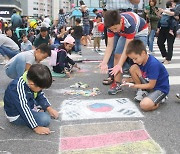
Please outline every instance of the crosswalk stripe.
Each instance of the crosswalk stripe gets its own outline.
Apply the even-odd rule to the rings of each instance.
[[[180,68],[180,63],[175,63],[177,64],[173,64],[163,65],[167,68],[165,69],[175,69]]]
[[[180,59],[180,56],[173,56],[173,58],[171,59],[175,60]],[[163,57],[159,56],[154,56],[159,60],[165,59]]]
[[[180,77],[180,76],[169,76],[169,79],[170,85],[180,85],[180,79],[179,81]]]
[[[172,59],[173,60],[171,61],[176,60],[180,59],[180,55],[179,57],[180,51],[180,39],[176,39],[174,45],[173,50],[173,54],[174,54]],[[155,39],[154,43],[153,48],[155,52],[155,55],[154,55],[157,59],[161,61],[165,59],[161,56],[160,50],[159,52],[159,48],[157,44],[157,40]],[[171,86],[176,85],[180,85],[180,76],[171,76],[170,74],[169,79],[169,81]],[[172,64],[164,65],[165,66],[167,70],[174,69],[179,69],[180,67],[180,63],[170,63]],[[106,47],[104,44],[104,42],[102,42],[101,48],[100,48],[102,52],[98,54],[103,55],[104,55],[104,51],[105,51]],[[93,49],[93,47],[92,47],[88,47],[86,48]],[[167,49],[167,44],[166,47]]]

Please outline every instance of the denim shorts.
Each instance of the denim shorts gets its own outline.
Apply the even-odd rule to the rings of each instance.
[[[90,34],[90,25],[83,25],[83,35],[86,36]]]
[[[122,36],[120,36],[117,42],[117,44],[115,50],[115,54],[122,54],[122,52],[123,52],[126,40],[126,38]],[[138,36],[133,39],[137,40],[141,40],[144,44],[146,47],[147,43],[147,36]]]

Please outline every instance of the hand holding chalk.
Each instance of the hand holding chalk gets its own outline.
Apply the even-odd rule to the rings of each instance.
[[[122,86],[126,86],[133,87],[134,85],[134,83],[126,82],[124,82],[120,85]]]

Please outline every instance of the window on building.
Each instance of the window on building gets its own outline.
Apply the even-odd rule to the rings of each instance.
[[[38,14],[34,14],[32,15],[38,17]]]
[[[33,10],[38,10],[38,8],[33,8]]]

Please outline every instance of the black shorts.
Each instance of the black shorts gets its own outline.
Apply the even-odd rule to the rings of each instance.
[[[149,94],[145,97],[147,97],[153,101],[156,105],[162,101],[167,95],[159,90],[155,90],[151,92],[149,92]]]

